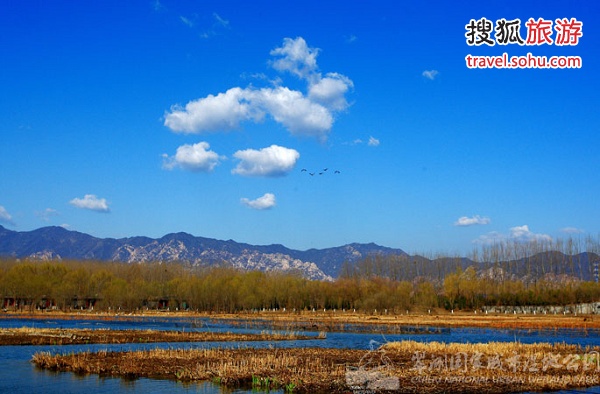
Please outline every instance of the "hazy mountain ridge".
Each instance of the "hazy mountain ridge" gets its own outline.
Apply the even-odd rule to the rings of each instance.
[[[330,280],[338,275],[338,271],[344,261],[353,262],[372,254],[405,254],[403,250],[384,247],[372,243],[368,244],[355,243],[327,249],[311,249],[304,251],[293,250],[279,244],[267,245],[251,245],[230,240],[224,241],[208,238],[194,236],[187,233],[171,233],[157,239],[139,236],[119,239],[94,237],[88,234],[68,230],[61,227],[47,227],[25,232],[12,231],[0,226],[0,255],[47,260],[54,259],[80,259],[129,262],[172,261],[183,261],[196,265],[226,262],[240,269],[256,269],[264,271],[279,270],[295,270],[312,279]]]

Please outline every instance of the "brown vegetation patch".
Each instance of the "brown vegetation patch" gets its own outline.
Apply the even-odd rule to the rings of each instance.
[[[574,345],[528,344],[514,343],[463,344],[423,343],[405,341],[386,345],[370,351],[360,350],[309,348],[279,349],[274,348],[254,349],[161,349],[131,352],[107,352],[55,355],[45,352],[35,354],[32,360],[38,367],[52,370],[126,377],[143,377],[189,381],[207,380],[237,387],[283,388],[287,391],[306,392],[347,392],[351,390],[365,390],[392,389],[396,392],[415,393],[420,392],[498,393],[528,391],[553,390],[599,385],[600,367],[598,356],[600,348],[584,349]]]
[[[48,329],[26,328],[12,328],[8,329],[0,329],[0,345],[62,345],[99,343],[104,344],[144,343],[167,342],[197,342],[220,341],[250,341],[283,340],[316,339],[316,336],[308,337],[291,332],[285,333],[265,332],[258,334],[244,334],[224,332],[195,332],[173,331],[143,330],[116,330],[100,329],[96,330],[84,329]]]

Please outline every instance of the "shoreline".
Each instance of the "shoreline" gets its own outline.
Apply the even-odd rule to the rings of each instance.
[[[318,312],[290,312],[224,313],[212,313],[148,311],[128,313],[90,312],[35,311],[31,312],[26,312],[8,312],[0,313],[0,320],[14,318],[37,320],[41,319],[126,321],[143,318],[172,318],[256,321],[270,323],[277,328],[283,328],[296,326],[302,329],[308,327],[317,331],[332,331],[327,328],[347,324],[374,325],[392,325],[417,327],[421,326],[450,328],[455,327],[471,327],[527,329],[567,329],[600,330],[600,315],[569,315],[493,314],[478,314],[466,312],[453,313],[436,311],[430,314],[417,312],[400,315],[375,315],[336,311]]]

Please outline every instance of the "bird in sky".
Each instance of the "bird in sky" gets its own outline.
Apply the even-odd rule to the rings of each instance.
[[[329,169],[330,168],[323,168],[323,170],[316,172],[308,172],[306,168],[302,168],[300,172],[307,172],[310,176],[314,176],[316,174],[320,175],[324,175]],[[341,172],[340,170],[336,170],[332,173],[336,174],[340,174]]]

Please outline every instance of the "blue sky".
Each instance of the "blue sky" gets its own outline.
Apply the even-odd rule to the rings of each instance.
[[[0,225],[21,232],[49,225],[59,225],[101,237],[160,236],[174,231],[256,244],[280,243],[295,249],[334,247],[352,242],[372,242],[413,252],[467,253],[476,245],[496,240],[598,236],[600,229],[598,129],[600,125],[599,74],[600,6],[597,2],[545,1],[488,1],[457,8],[452,2],[264,2],[162,0],[121,2],[69,2],[18,1],[0,3],[0,136]],[[583,25],[577,45],[468,46],[465,25],[480,18],[521,20],[521,38],[526,39],[526,20],[574,18]],[[581,56],[582,69],[469,69],[464,56],[499,56],[506,52],[510,55]]]

